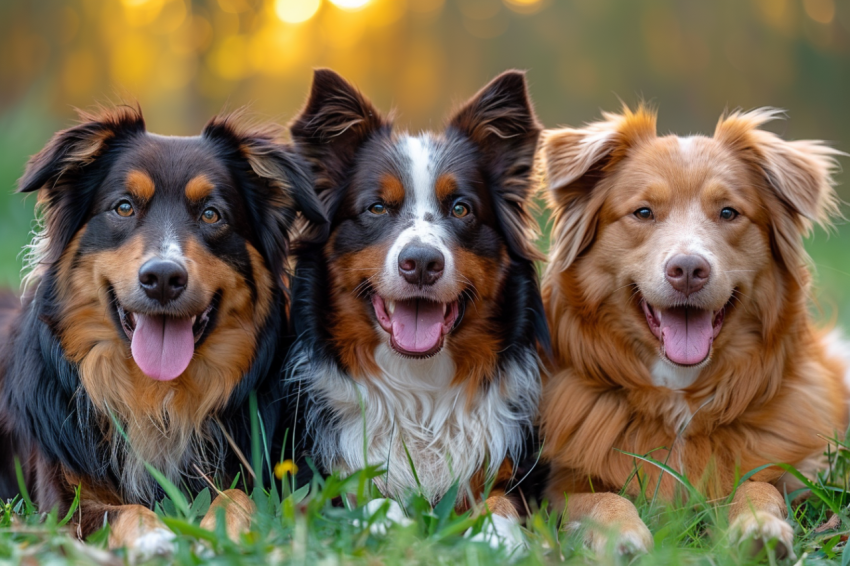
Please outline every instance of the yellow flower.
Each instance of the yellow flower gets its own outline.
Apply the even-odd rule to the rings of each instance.
[[[298,470],[298,466],[291,460],[288,459],[284,461],[277,463],[274,468],[274,473],[277,479],[283,479],[285,474],[295,475]]]

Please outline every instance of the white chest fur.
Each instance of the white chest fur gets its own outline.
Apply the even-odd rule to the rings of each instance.
[[[694,383],[698,378],[703,366],[689,367],[678,367],[662,359],[658,359],[652,369],[651,375],[654,385],[672,390],[668,393],[667,408],[665,412],[665,419],[671,430],[678,434],[683,433],[683,429],[689,422],[692,416],[691,408],[681,391]]]
[[[536,354],[530,352],[518,361],[510,364],[488,386],[484,386],[469,400],[465,385],[454,387],[455,364],[446,351],[426,360],[411,360],[398,355],[382,344],[374,354],[382,374],[355,381],[327,364],[318,371],[309,371],[300,377],[316,402],[332,415],[332,422],[309,422],[316,440],[315,455],[325,467],[347,472],[362,468],[366,464],[383,466],[388,473],[377,481],[380,488],[387,496],[398,497],[421,488],[423,495],[432,500],[440,499],[456,481],[461,485],[461,496],[472,475],[488,466],[488,473],[494,473],[506,457],[517,457],[536,413],[540,385]],[[416,477],[408,461],[407,452],[415,467]]]

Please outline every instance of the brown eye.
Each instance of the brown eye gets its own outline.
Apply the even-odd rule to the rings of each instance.
[[[202,219],[205,223],[212,224],[217,223],[220,219],[220,214],[216,209],[212,208],[208,208],[203,211],[202,215]]]
[[[650,208],[646,207],[642,207],[635,211],[634,214],[638,219],[645,220],[650,220],[654,218],[653,212]]]
[[[726,207],[721,210],[720,214],[720,218],[724,220],[729,221],[735,219],[740,213],[734,209],[730,207]]]
[[[384,204],[380,203],[375,203],[368,208],[369,212],[376,215],[382,215],[387,213],[387,208]]]
[[[117,214],[122,217],[129,217],[134,215],[134,209],[131,203],[127,200],[123,200],[118,203],[115,209]]]
[[[470,211],[470,207],[463,203],[456,203],[452,209],[452,215],[458,218],[462,218],[468,215]]]

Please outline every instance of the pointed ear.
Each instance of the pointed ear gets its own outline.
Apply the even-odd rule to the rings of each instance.
[[[764,185],[779,202],[776,213],[772,214],[772,242],[775,250],[796,277],[801,273],[798,267],[805,264],[807,257],[801,237],[808,234],[815,223],[828,228],[833,218],[839,216],[839,200],[834,189],[833,175],[838,167],[836,156],[845,154],[827,146],[820,140],[785,141],[774,133],[760,129],[767,122],[782,117],[782,112],[772,108],[762,108],[747,112],[735,112],[720,119],[713,137],[731,149],[753,169],[757,176],[763,179]]]
[[[554,226],[552,241],[551,265],[558,270],[566,270],[580,254],[590,246],[596,235],[597,217],[605,196],[595,189],[605,174],[637,144],[656,138],[656,114],[641,104],[635,112],[624,106],[621,114],[603,113],[603,120],[588,124],[582,128],[565,128],[545,131],[541,137],[538,167],[546,188],[550,206],[554,212]]]
[[[534,154],[541,128],[534,111],[528,92],[524,72],[507,71],[495,78],[460,108],[449,121],[449,127],[471,140],[480,150],[484,160],[484,170],[496,205],[495,210],[510,250],[517,255],[530,260],[539,259],[540,255],[534,245],[538,232],[536,222],[530,213],[531,201],[534,191],[531,177],[534,161]]]
[[[29,192],[38,191],[38,205],[43,215],[43,230],[32,243],[32,261],[45,266],[56,261],[76,233],[83,225],[90,210],[95,193],[106,172],[106,168],[97,166],[96,162],[103,158],[108,149],[122,140],[145,131],[145,124],[140,108],[123,105],[112,108],[100,107],[91,112],[78,110],[80,124],[56,133],[43,149],[28,161],[24,173],[18,182],[18,192]]]
[[[341,191],[335,190],[347,183],[349,170],[359,149],[374,133],[391,130],[391,122],[383,117],[367,98],[340,75],[329,69],[316,69],[313,84],[306,104],[290,125],[291,134],[297,148],[309,161],[315,176],[316,190],[321,200],[325,202],[330,216],[335,212],[333,194]]]
[[[323,206],[316,197],[308,165],[293,148],[281,142],[282,128],[275,124],[251,124],[246,119],[245,109],[212,118],[202,131],[202,137],[215,142],[231,163],[246,163],[247,167],[241,166],[231,167],[245,200],[249,216],[261,247],[260,251],[274,274],[280,274],[289,246],[291,228],[299,211],[312,228],[324,229],[326,222]]]

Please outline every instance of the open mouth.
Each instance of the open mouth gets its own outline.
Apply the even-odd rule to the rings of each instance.
[[[660,340],[663,354],[669,361],[682,366],[695,366],[705,361],[709,356],[713,342],[719,334],[723,324],[726,307],[713,311],[690,306],[680,306],[668,308],[654,307],[641,297],[640,303],[650,330]]]
[[[457,300],[449,303],[440,303],[421,298],[416,298],[398,301],[386,300],[377,294],[372,294],[372,302],[379,325],[390,335],[390,345],[397,353],[410,357],[423,358],[432,356],[442,349],[445,336],[452,331],[459,315],[459,305]]]
[[[126,310],[116,299],[114,302],[120,324],[130,342],[132,357],[143,373],[152,379],[160,381],[169,381],[175,379],[185,371],[191,361],[196,348],[208,334],[213,325],[215,310],[220,297],[216,294],[210,304],[198,315],[190,317],[179,317],[161,314],[145,314]]]

